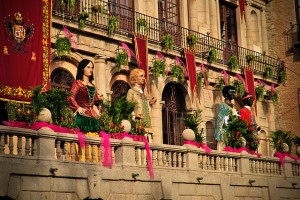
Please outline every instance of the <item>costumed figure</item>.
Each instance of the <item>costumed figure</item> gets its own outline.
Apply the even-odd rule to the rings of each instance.
[[[242,98],[243,106],[244,104],[243,108],[240,109],[240,119],[244,121],[248,127],[254,134],[255,135],[257,135],[257,131],[261,130],[260,129],[260,127],[258,127],[255,120],[255,116],[252,111],[251,108],[251,107],[253,103],[253,99],[252,95],[245,92]]]
[[[154,97],[150,100],[149,101],[144,93],[144,88],[146,83],[145,74],[144,70],[140,69],[133,69],[131,72],[129,77],[130,81],[131,89],[130,88],[127,94],[127,101],[135,103],[134,114],[134,116],[136,120],[140,120],[141,125],[143,125],[147,133],[152,133],[151,126],[150,118],[150,114],[151,106],[157,101]]]
[[[225,99],[220,105],[218,117],[217,116],[217,121],[215,131],[215,138],[218,142],[218,147],[217,147],[220,151],[222,148],[222,136],[225,131],[225,128],[228,123],[229,117],[231,114],[234,115],[238,115],[236,108],[234,106],[231,101],[234,97],[235,92],[235,88],[232,86],[228,85],[223,88],[222,93]]]
[[[95,86],[92,82],[94,79],[93,75],[94,65],[90,60],[84,59],[79,63],[77,71],[76,80],[73,82],[68,100],[70,107],[73,111],[75,116],[75,123],[79,129],[83,132],[94,132],[99,131],[99,120],[98,122],[99,115],[99,111],[98,107],[102,99],[100,98],[104,95],[99,96]]]

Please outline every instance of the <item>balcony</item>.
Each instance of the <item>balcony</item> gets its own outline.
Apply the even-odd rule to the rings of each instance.
[[[207,60],[209,49],[217,49],[217,63],[214,67],[220,66],[225,67],[228,65],[231,55],[236,55],[238,59],[239,71],[243,69],[243,67],[248,66],[252,68],[255,76],[262,78],[266,67],[269,66],[273,69],[273,77],[267,81],[276,82],[278,79],[279,72],[285,70],[284,63],[278,58],[274,58],[262,53],[257,52],[238,46],[235,44],[217,39],[210,36],[181,27],[171,23],[136,12],[126,7],[122,7],[103,1],[99,1],[104,10],[103,13],[94,13],[91,11],[93,6],[90,2],[84,1],[76,1],[74,9],[71,12],[71,10],[66,3],[62,5],[60,0],[53,0],[53,14],[55,17],[67,19],[77,23],[79,14],[82,10],[82,8],[90,12],[89,17],[86,22],[87,25],[107,32],[108,28],[108,19],[110,15],[115,15],[120,23],[119,27],[116,31],[116,33],[127,37],[131,39],[133,36],[133,32],[137,32],[137,27],[136,22],[140,19],[145,19],[148,25],[147,29],[143,30],[142,34],[147,34],[149,43],[153,45],[162,47],[164,34],[168,33],[172,35],[174,43],[173,48],[182,53],[184,48],[188,48],[186,37],[190,35],[195,35],[197,39],[194,49],[197,61]],[[254,55],[254,60],[247,64],[246,56],[248,55]]]
[[[288,198],[292,199],[300,197],[300,161],[295,161],[286,157],[284,164],[280,165],[279,159],[274,157],[258,157],[244,152],[240,153],[233,153],[213,150],[209,155],[204,150],[188,145],[181,146],[150,144],[150,152],[152,156],[152,160],[154,175],[153,179],[149,178],[149,174],[147,170],[147,162],[144,142],[135,142],[128,138],[121,140],[111,139],[113,167],[107,168],[102,166],[101,137],[85,137],[86,144],[85,149],[91,148],[90,152],[80,149],[77,135],[72,134],[55,132],[48,128],[42,128],[37,131],[26,129],[0,126],[0,174],[1,178],[0,187],[0,196],[8,196],[15,200],[29,195],[32,199],[41,199],[41,196],[33,198],[37,194],[46,196],[51,194],[53,199],[110,199],[114,196],[118,196],[118,199],[166,199],[191,199],[191,197],[210,196],[216,199],[233,199],[237,196],[241,197],[271,199]]]

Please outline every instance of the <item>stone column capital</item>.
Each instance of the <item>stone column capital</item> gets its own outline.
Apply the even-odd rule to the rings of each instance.
[[[104,55],[102,55],[98,54],[94,56],[95,62],[96,63],[107,63],[107,61],[108,57]]]

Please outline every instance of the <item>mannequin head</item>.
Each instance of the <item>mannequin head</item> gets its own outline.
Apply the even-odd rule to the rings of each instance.
[[[245,92],[243,96],[242,97],[242,101],[245,107],[246,106],[252,106],[253,102],[253,96],[250,94],[246,92]]]
[[[133,69],[130,74],[129,78],[131,86],[135,86],[142,87],[145,85],[146,78],[145,80],[145,74],[144,70],[136,68],[137,69]]]
[[[222,91],[223,97],[224,95],[225,100],[232,100],[234,97],[235,92],[235,88],[232,86],[228,85],[224,87]]]

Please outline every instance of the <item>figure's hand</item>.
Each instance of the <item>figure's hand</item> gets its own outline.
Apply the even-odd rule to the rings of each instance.
[[[77,110],[77,111],[80,115],[84,115],[86,111],[87,110],[81,107],[80,106]]]
[[[157,102],[157,99],[155,97],[151,97],[153,98],[149,101],[149,105],[151,106]]]

